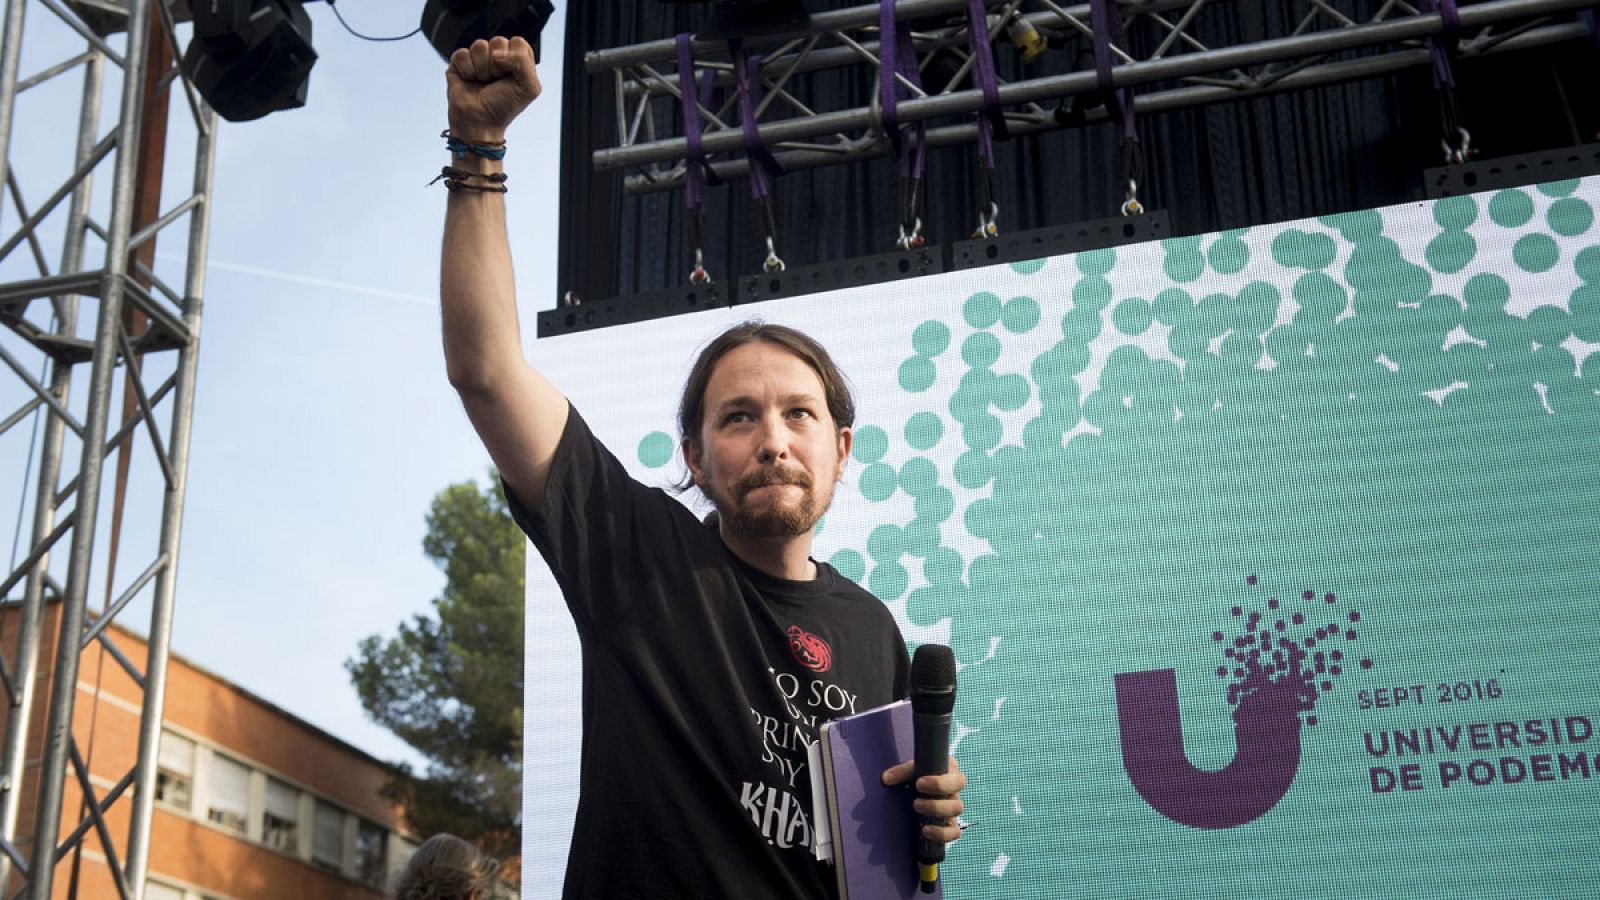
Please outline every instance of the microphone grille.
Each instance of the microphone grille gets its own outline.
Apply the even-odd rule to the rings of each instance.
[[[920,692],[931,691],[954,691],[956,679],[956,664],[953,652],[950,647],[938,644],[923,644],[916,649],[911,666],[911,690],[914,695]]]

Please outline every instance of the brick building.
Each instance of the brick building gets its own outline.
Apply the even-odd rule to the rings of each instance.
[[[171,654],[145,898],[157,900],[377,900],[390,873],[406,859],[416,844],[395,807],[377,793],[391,770],[388,765],[175,653]],[[97,794],[104,796],[135,763],[142,691],[112,655],[96,644],[81,659],[73,732]],[[34,799],[54,664],[59,604],[48,604],[16,838],[25,857],[31,856]],[[53,896],[66,899],[76,876],[78,898],[117,897],[102,845],[93,832],[85,838],[79,860],[68,856],[56,869]],[[148,652],[144,638],[112,624],[107,633],[119,651],[142,669]],[[105,816],[119,859],[125,854],[131,803],[124,797]],[[17,605],[0,606],[0,644],[12,660],[20,622]],[[69,775],[62,818],[64,839],[80,819],[82,795]]]

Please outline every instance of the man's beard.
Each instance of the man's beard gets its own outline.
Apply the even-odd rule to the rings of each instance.
[[[802,469],[765,468],[746,476],[732,487],[731,496],[719,496],[720,492],[708,493],[727,529],[732,533],[749,537],[794,537],[810,531],[821,517],[822,509],[814,490],[812,477]],[[798,486],[803,493],[797,502],[790,503],[775,500],[759,510],[752,510],[744,502],[749,493],[761,487],[786,484]]]

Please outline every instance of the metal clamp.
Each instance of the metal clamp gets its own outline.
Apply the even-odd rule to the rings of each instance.
[[[996,237],[998,233],[997,221],[999,213],[999,208],[996,202],[991,201],[988,210],[980,214],[978,218],[978,227],[972,234],[972,239],[987,239]]]
[[[694,253],[694,266],[689,276],[690,284],[701,285],[711,284],[712,280],[703,263],[703,251],[697,247]]]
[[[1456,136],[1459,142],[1459,146],[1452,147],[1448,138],[1441,139],[1441,148],[1444,154],[1446,164],[1464,164],[1472,154],[1470,143],[1471,137],[1469,131],[1459,126],[1456,130]]]
[[[1127,188],[1125,194],[1125,200],[1120,209],[1122,216],[1142,215],[1145,211],[1137,196],[1137,184],[1135,180],[1130,178],[1127,183]]]
[[[923,221],[919,217],[914,220],[913,229],[908,233],[903,225],[900,225],[899,236],[895,244],[902,250],[916,249],[925,246],[926,242],[925,238],[922,234]]]
[[[785,270],[786,266],[782,259],[777,256],[773,239],[769,236],[766,240],[767,256],[763,265],[764,271],[770,274],[781,272]]]

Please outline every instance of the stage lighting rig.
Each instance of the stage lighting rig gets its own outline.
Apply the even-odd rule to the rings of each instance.
[[[422,33],[441,56],[447,60],[454,50],[468,46],[476,40],[499,36],[509,37],[522,36],[531,44],[537,61],[540,56],[540,33],[555,9],[550,0],[427,0],[423,9],[420,26]]]
[[[301,4],[292,0],[206,0],[192,4],[194,34],[182,58],[182,70],[205,99],[225,119],[235,122],[255,120],[277,110],[302,107],[306,100],[309,74],[318,57],[311,45],[311,23]]]

